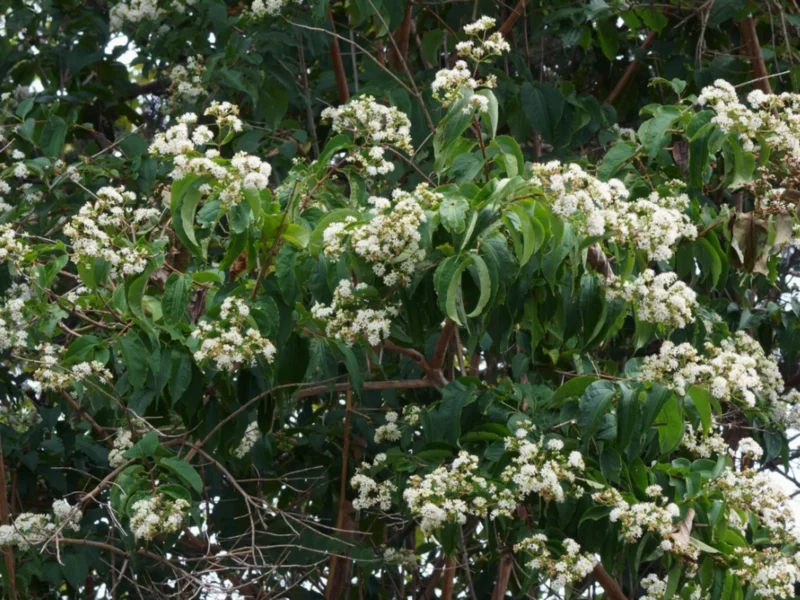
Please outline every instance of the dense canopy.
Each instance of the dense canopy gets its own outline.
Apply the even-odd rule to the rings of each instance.
[[[736,600],[795,598],[800,587],[800,529],[791,497],[800,492],[793,468],[800,417],[800,215],[800,8],[794,0],[518,0],[0,0],[0,582],[3,598],[189,599],[567,598]]]

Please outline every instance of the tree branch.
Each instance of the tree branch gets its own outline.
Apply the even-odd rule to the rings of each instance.
[[[330,56],[335,77],[337,87],[339,103],[344,104],[349,100],[350,96],[346,76],[343,60],[332,12],[329,7],[328,14],[330,24],[334,34],[331,39]]]
[[[527,4],[528,0],[520,0],[512,12],[498,30],[505,38],[508,34],[515,24],[518,19],[523,15],[524,9]]]
[[[639,62],[635,57],[629,65],[625,72],[604,102],[606,104],[613,104],[621,93],[626,89],[635,72],[638,67]],[[639,48],[643,50],[647,49],[655,38],[656,33],[651,30]]]
[[[744,42],[744,49],[750,59],[752,71],[755,78],[754,85],[762,90],[765,94],[771,94],[772,91],[767,72],[756,30],[755,21],[751,15],[738,23]]]
[[[602,564],[598,562],[593,569],[593,575],[605,592],[605,597],[614,600],[628,600],[622,590],[617,583],[608,573],[604,568]]]
[[[168,92],[171,82],[168,80],[158,80],[137,86],[121,96],[120,100],[124,102],[134,99],[142,95],[162,95]]]
[[[2,441],[0,438],[0,485],[2,485],[2,490],[0,490],[0,523],[5,526],[9,524],[9,512],[6,485],[6,479],[4,459],[4,455],[2,451]],[[14,558],[10,548],[5,551],[5,565],[8,578],[8,583],[12,598],[17,599],[16,579]]]
[[[437,387],[438,384],[428,379],[418,379],[414,380],[395,380],[371,382],[366,382],[362,385],[364,390],[414,389],[418,389],[432,387]],[[331,386],[327,385],[322,385],[301,390],[292,396],[296,399],[333,392],[349,391],[353,388],[348,382]]]

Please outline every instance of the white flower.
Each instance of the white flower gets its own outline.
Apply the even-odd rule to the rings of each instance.
[[[248,426],[238,446],[234,451],[234,455],[238,458],[242,458],[247,455],[261,436],[257,422],[253,421]]]
[[[672,272],[663,273],[656,275],[653,270],[647,269],[632,282],[622,282],[617,278],[605,281],[606,293],[609,298],[621,297],[627,302],[633,303],[639,320],[656,324],[663,324],[667,330],[682,328],[695,320],[694,312],[697,308],[696,293],[684,283]]]

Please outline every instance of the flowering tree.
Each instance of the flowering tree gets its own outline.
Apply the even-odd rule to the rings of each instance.
[[[800,425],[800,303],[793,289],[800,259],[800,106],[793,49],[800,18],[776,1],[760,7],[743,1],[635,5],[622,1],[521,1],[509,8],[492,2],[232,0],[0,0],[0,384],[0,583],[7,598],[545,598],[578,597],[735,600],[793,598],[800,579],[799,531],[789,498],[796,454],[789,431]]]

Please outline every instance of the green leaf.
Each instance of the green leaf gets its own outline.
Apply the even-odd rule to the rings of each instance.
[[[705,431],[710,431],[712,420],[712,403],[709,393],[704,389],[697,386],[691,386],[688,391],[688,394],[700,417]]]
[[[620,396],[618,401],[616,414],[617,418],[617,447],[622,451],[626,450],[632,439],[636,427],[639,411],[638,389],[631,389],[630,387],[621,385],[622,394]]]
[[[282,237],[296,248],[299,249],[303,249],[308,246],[310,239],[310,235],[309,231],[299,224],[291,223],[286,226],[282,234]]]
[[[616,387],[608,381],[604,380],[600,380],[594,382],[589,386],[581,397],[579,404],[579,410],[578,425],[584,436],[588,437],[592,435],[599,427],[603,417],[609,407],[616,393]]]
[[[59,158],[64,145],[67,129],[67,124],[60,116],[53,116],[48,120],[43,129],[38,144],[45,156],[52,158]]]
[[[465,216],[468,209],[469,205],[465,199],[459,196],[454,197],[448,196],[440,203],[439,210],[441,221],[446,230],[452,234],[462,234],[466,225]]]
[[[201,493],[203,488],[203,484],[199,475],[193,466],[189,463],[183,460],[176,458],[171,457],[161,459],[160,463],[178,476],[182,480],[193,488],[196,492]]]
[[[205,180],[192,174],[180,180],[173,183],[171,191],[171,212],[173,220],[174,230],[180,241],[195,254],[204,257],[204,252],[197,242],[194,229],[194,221],[197,208],[202,196],[198,188]]]
[[[475,254],[472,257],[472,263],[477,273],[480,292],[479,298],[475,308],[466,316],[471,318],[479,316],[491,298],[491,280],[488,268],[484,260],[479,255]]]
[[[725,159],[725,175],[723,180],[723,184],[733,189],[738,189],[748,182],[752,181],[755,168],[755,158],[752,152],[745,151],[741,145],[735,134],[730,134],[727,139],[727,143],[723,145],[723,155]]]
[[[679,402],[678,397],[673,394],[667,400],[662,407],[658,417],[658,430],[660,446],[662,453],[668,453],[675,449],[679,443],[683,435],[684,423],[682,412]]]
[[[149,368],[148,361],[150,354],[138,335],[135,331],[131,331],[122,338],[118,343],[121,349],[124,363],[127,370],[129,381],[135,390],[142,389],[146,381]]]
[[[158,434],[154,431],[150,431],[122,455],[127,459],[147,458],[155,455],[156,451],[159,446]]]
[[[712,287],[717,287],[722,270],[722,264],[720,256],[706,237],[699,237],[697,242],[701,250],[699,259],[702,266],[706,267],[710,272]]]
[[[619,37],[619,32],[615,23],[616,17],[601,19],[596,22],[596,30],[601,49],[606,58],[610,61],[614,61],[618,52],[620,44]]]
[[[564,107],[564,101],[560,92],[550,85],[526,82],[522,86],[521,100],[523,109],[531,126],[541,135],[544,140],[552,144],[556,143],[556,128],[561,118]]]
[[[606,181],[613,177],[622,165],[633,156],[635,155],[636,151],[633,145],[628,143],[617,143],[608,150],[599,166],[597,171],[597,175],[601,180]]]
[[[558,388],[552,396],[550,400],[554,407],[559,407],[563,401],[572,397],[579,397],[585,392],[588,387],[598,380],[596,376],[586,376],[576,377],[569,380]]]
[[[476,92],[476,94],[488,98],[488,109],[480,114],[482,120],[491,132],[491,138],[495,138],[497,130],[499,118],[499,108],[497,99],[493,92],[489,89],[482,89]]]
[[[162,299],[162,312],[164,320],[168,323],[173,324],[181,321],[185,313],[193,283],[192,278],[188,275],[176,273],[172,273],[165,284],[165,290]]]
[[[323,217],[317,224],[309,239],[308,248],[312,256],[317,256],[323,248],[323,235],[328,226],[334,223],[345,221],[348,217],[352,217],[359,221],[361,215],[358,211],[346,208],[333,210]]]
[[[422,37],[422,44],[421,51],[423,57],[427,62],[435,65],[439,63],[439,56],[443,49],[442,43],[445,37],[445,31],[442,29],[432,29],[425,31]]]
[[[639,138],[645,149],[651,162],[655,158],[664,146],[668,143],[670,135],[668,131],[680,116],[682,112],[677,107],[671,106],[661,106],[655,112],[652,119],[644,122],[640,128],[638,134]]]

